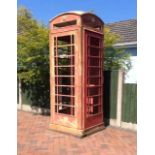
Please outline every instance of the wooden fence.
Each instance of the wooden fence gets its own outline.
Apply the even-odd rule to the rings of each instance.
[[[124,74],[123,70],[122,72],[115,70],[113,71],[104,71],[104,92],[103,90],[104,106],[103,110],[104,112],[104,117],[106,121],[106,125],[111,125],[136,130],[137,118],[137,84],[132,84],[124,83]],[[122,81],[121,83],[119,79],[123,80]],[[119,91],[120,93],[120,94],[118,93]]]
[[[106,125],[111,125],[120,127],[133,129],[136,130],[137,116],[137,84],[128,84],[124,83],[123,78],[120,77],[124,77],[124,73],[116,70],[113,71],[104,71],[103,98],[103,103],[104,119],[106,123]],[[26,92],[21,95],[22,100],[22,104],[31,105],[31,99],[27,96]],[[21,91],[17,90],[18,94],[17,95],[19,99],[19,92]],[[19,89],[19,87],[16,88]]]
[[[122,106],[122,121],[125,122],[137,123],[137,84],[124,84],[123,89],[123,99],[122,103],[123,101]]]

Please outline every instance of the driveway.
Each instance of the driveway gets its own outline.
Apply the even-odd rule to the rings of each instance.
[[[108,127],[105,129],[101,131],[81,139],[73,136],[61,133],[55,132],[51,130],[50,131],[48,127],[49,121],[49,116],[37,115],[28,112],[18,111],[18,132],[17,136],[18,140],[18,155],[136,155],[136,151],[137,149],[136,144],[137,140],[136,136],[136,132],[129,131],[122,129],[112,127]]]

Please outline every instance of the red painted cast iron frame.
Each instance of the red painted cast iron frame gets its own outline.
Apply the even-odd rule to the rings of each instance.
[[[99,63],[103,64],[103,23],[97,16],[88,13],[88,17],[92,17],[100,21],[101,21],[101,29],[95,29],[90,27],[82,22],[82,15],[79,15],[75,13],[65,13],[53,19],[50,23],[50,37],[49,35],[50,43],[50,94],[51,114],[51,118],[50,123],[54,125],[54,124],[59,126],[54,128],[58,130],[60,129],[57,129],[62,127],[62,131],[66,132],[69,128],[76,129],[76,131],[84,131],[89,129],[90,128],[103,124],[103,110],[102,104],[103,106],[103,100],[101,96],[100,103],[101,113],[90,117],[87,117],[86,111],[87,105],[87,68],[88,68],[87,64],[88,54],[87,56],[88,51],[87,44],[88,46],[87,39],[87,35],[90,34],[96,36],[100,38],[100,56],[101,62]],[[74,89],[75,101],[74,105],[75,109],[75,113],[74,116],[55,112],[55,85],[56,87],[55,78],[55,71],[54,71],[56,66],[54,66],[54,37],[66,36],[67,35],[74,35],[74,59],[75,65],[74,63],[75,68],[74,72],[75,72],[74,78],[75,84],[74,82],[75,91]],[[73,21],[71,20],[75,20],[77,21],[76,25],[68,26],[55,29],[54,27],[55,24],[69,21]],[[103,65],[101,65],[100,75],[101,80],[100,87],[103,85],[102,80],[103,82],[103,77],[102,73],[103,69]],[[101,87],[100,95],[104,94],[103,93],[103,91]]]

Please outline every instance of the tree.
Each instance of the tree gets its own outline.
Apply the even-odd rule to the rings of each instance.
[[[31,93],[31,99],[33,103],[33,105],[38,105],[42,107],[46,107],[49,103],[49,45],[48,38],[49,32],[48,28],[38,22],[33,18],[31,14],[26,8],[22,7],[21,6],[18,10],[17,17],[17,22],[18,26],[17,31],[18,32],[17,39],[17,56],[18,78],[22,80],[24,91],[28,91],[29,96]]]
[[[120,36],[115,34],[111,32],[110,31],[107,27],[105,27],[104,32],[105,39],[104,40],[105,49],[104,58],[104,69],[107,70],[117,70],[121,68],[122,68],[126,71],[128,71],[131,67],[130,54],[125,52],[124,48],[116,48],[113,46],[120,38]]]

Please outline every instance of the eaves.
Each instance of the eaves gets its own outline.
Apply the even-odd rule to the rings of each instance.
[[[119,48],[119,47],[132,48],[137,47],[137,41],[133,41],[135,42],[128,42],[118,43],[114,44],[114,47]]]

